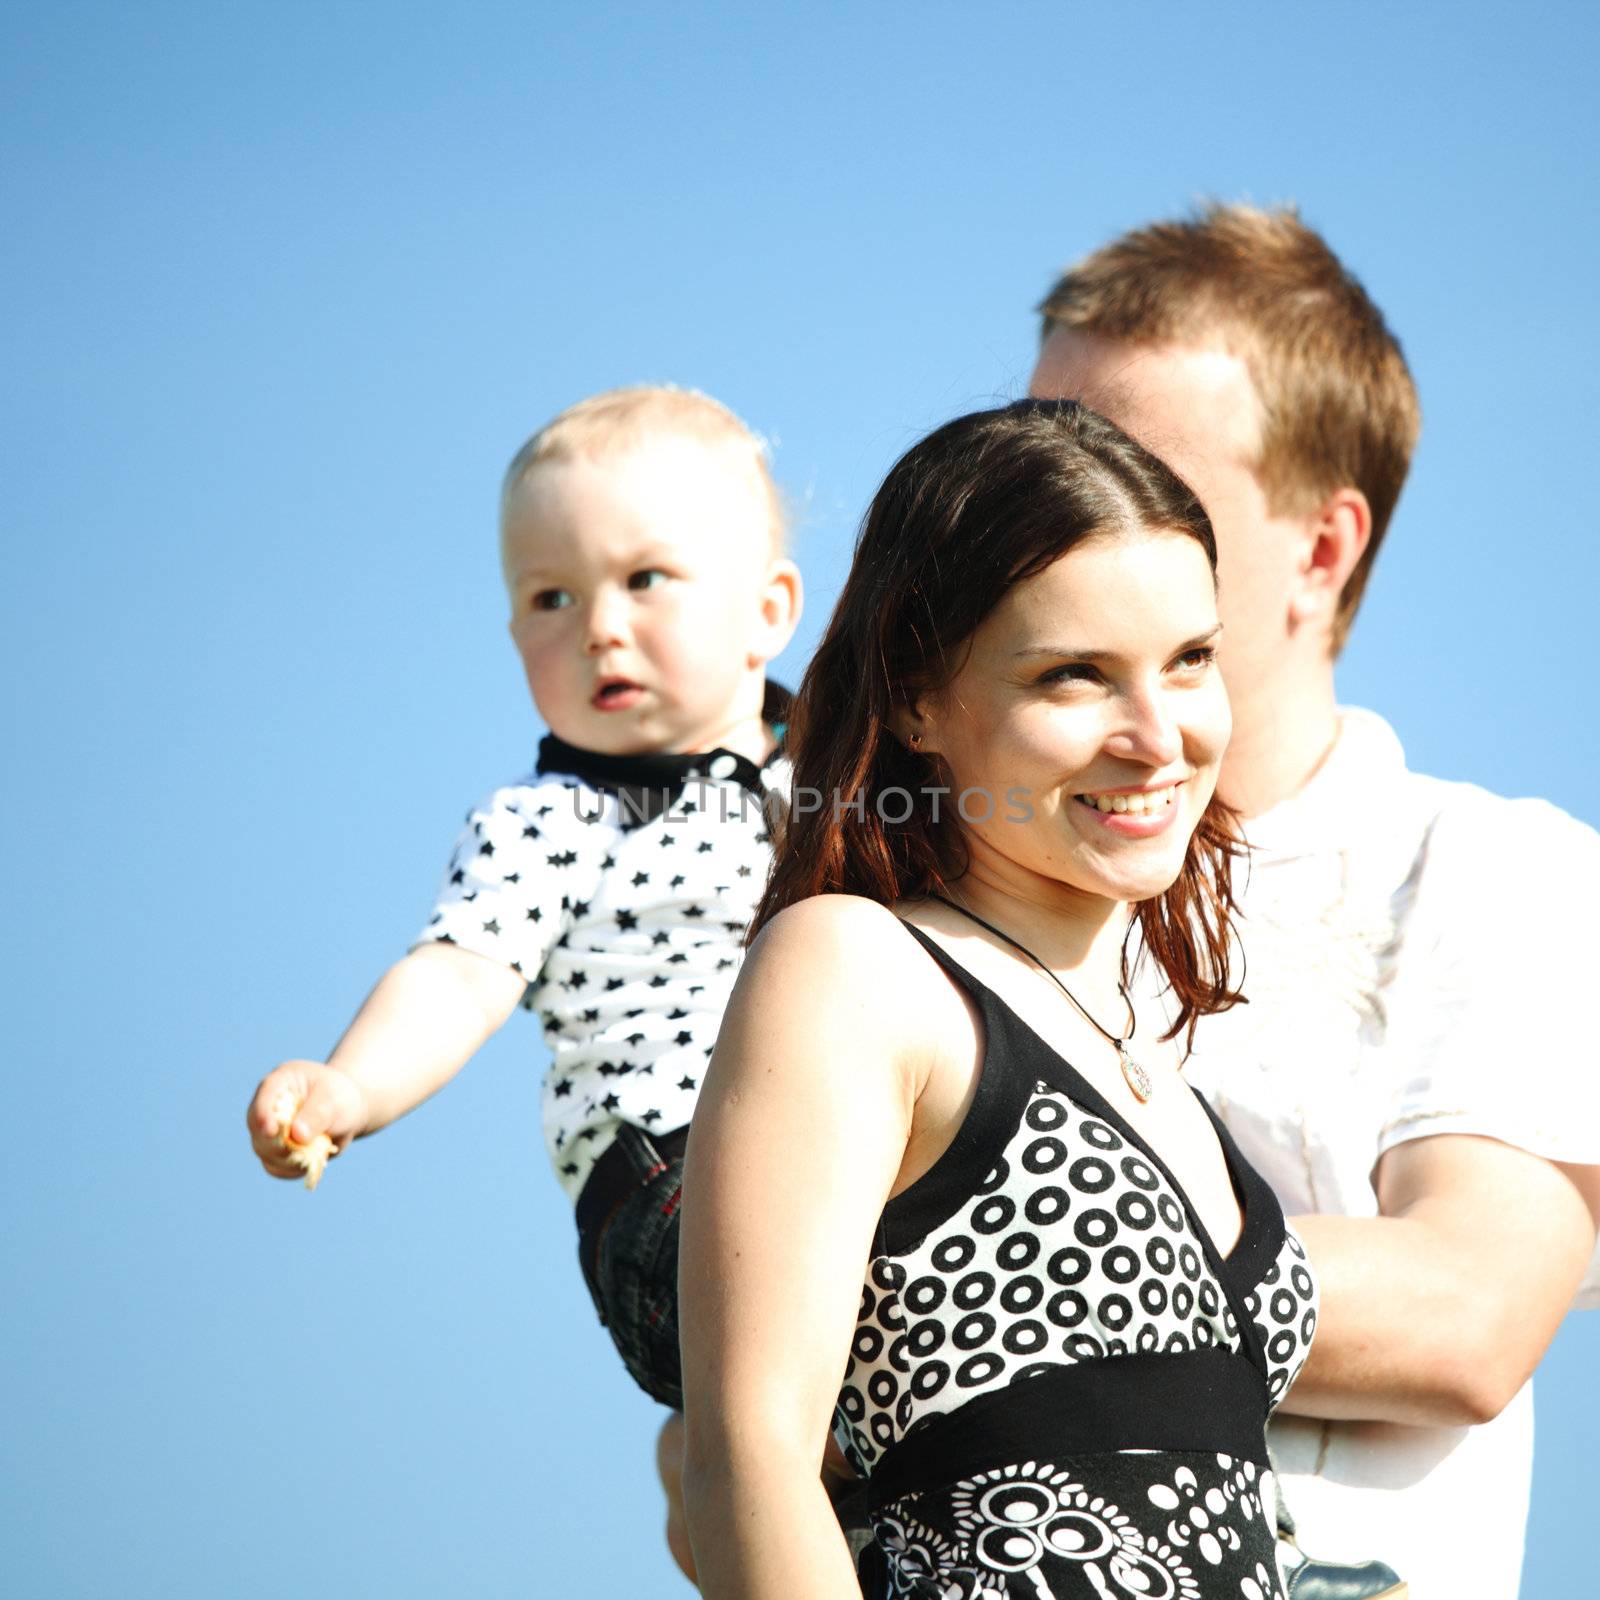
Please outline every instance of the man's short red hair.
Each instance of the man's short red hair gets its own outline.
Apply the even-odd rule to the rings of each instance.
[[[1124,234],[1064,272],[1040,306],[1044,338],[1058,327],[1132,344],[1155,345],[1220,343],[1246,363],[1261,408],[1261,449],[1253,468],[1275,514],[1310,511],[1336,489],[1352,485],[1365,495],[1373,516],[1370,542],[1341,594],[1332,640],[1336,653],[1346,638],[1405,479],[1421,425],[1417,391],[1398,342],[1362,286],[1294,209],[1212,204],[1187,220],[1161,222]]]

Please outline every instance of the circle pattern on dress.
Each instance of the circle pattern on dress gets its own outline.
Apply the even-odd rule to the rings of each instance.
[[[838,1436],[858,1471],[867,1472],[884,1448],[928,1416],[959,1406],[978,1394],[1063,1365],[1116,1355],[1239,1346],[1239,1329],[1179,1197],[1159,1171],[1114,1128],[1044,1081],[1037,1081],[1009,1142],[961,1209],[909,1252],[872,1261],[856,1340],[840,1398]],[[1271,1362],[1270,1393],[1277,1399],[1297,1370],[1315,1322],[1315,1290],[1298,1242],[1289,1235],[1282,1254],[1248,1303]]]

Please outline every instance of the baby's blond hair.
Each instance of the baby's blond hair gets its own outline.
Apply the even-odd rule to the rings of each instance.
[[[783,550],[786,526],[781,501],[769,468],[767,442],[726,406],[703,392],[671,385],[638,385],[604,391],[569,406],[528,439],[514,455],[504,477],[501,496],[502,528],[517,490],[537,466],[552,462],[597,457],[638,447],[660,436],[684,438],[710,446],[727,446],[744,456],[758,478],[768,509],[769,531],[774,552]]]

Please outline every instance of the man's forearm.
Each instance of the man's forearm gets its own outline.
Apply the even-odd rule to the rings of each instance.
[[[1316,1268],[1322,1298],[1318,1326],[1309,1359],[1281,1407],[1284,1412],[1340,1420],[1381,1420],[1428,1426],[1456,1426],[1484,1421],[1505,1404],[1482,1365],[1482,1348],[1493,1337],[1488,1292],[1481,1279],[1466,1293],[1467,1263],[1456,1261],[1423,1224],[1399,1218],[1357,1218],[1316,1215],[1292,1219]]]
[[[1456,1426],[1490,1420],[1510,1402],[1536,1367],[1567,1310],[1595,1245],[1595,1219],[1582,1187],[1567,1170],[1526,1151],[1485,1137],[1447,1134],[1403,1144],[1385,1154],[1374,1177],[1381,1215],[1368,1218],[1321,1215],[1294,1218],[1320,1279],[1323,1307],[1309,1360],[1283,1406],[1289,1412],[1342,1420],[1382,1420],[1421,1425]]]

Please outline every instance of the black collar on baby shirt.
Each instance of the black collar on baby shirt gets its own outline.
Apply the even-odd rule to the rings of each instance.
[[[688,753],[654,752],[626,755],[607,754],[576,747],[550,733],[539,742],[537,774],[569,774],[580,778],[595,788],[616,793],[623,801],[623,826],[632,828],[657,819],[676,802],[688,782],[697,778],[733,779],[758,797],[764,796],[760,767],[740,753],[721,749]],[[781,754],[792,695],[782,685],[767,679],[761,717],[774,729],[778,742],[763,767]]]

